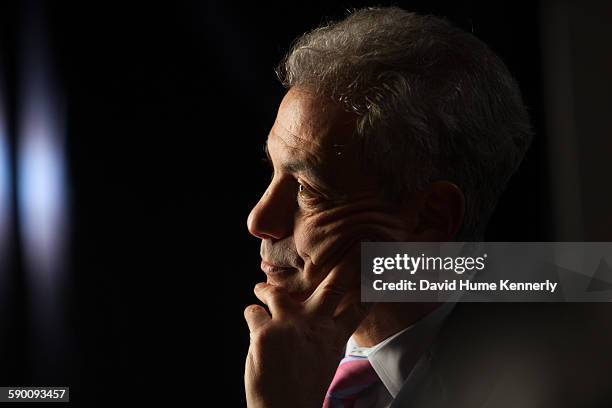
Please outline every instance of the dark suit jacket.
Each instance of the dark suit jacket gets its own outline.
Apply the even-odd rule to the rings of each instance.
[[[612,303],[589,304],[563,303],[459,303],[449,315],[435,342],[420,359],[391,406],[393,408],[427,408],[450,407],[462,408],[581,407],[612,407]]]

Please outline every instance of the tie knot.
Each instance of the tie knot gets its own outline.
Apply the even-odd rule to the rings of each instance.
[[[341,360],[334,377],[327,392],[323,406],[323,408],[330,408],[341,407],[345,408],[352,407],[355,401],[359,395],[368,388],[379,381],[378,376],[372,366],[367,357],[355,356],[347,356]]]

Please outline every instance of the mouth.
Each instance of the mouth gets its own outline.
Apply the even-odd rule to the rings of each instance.
[[[278,276],[285,275],[293,273],[297,271],[295,268],[286,266],[279,266],[263,260],[261,262],[261,269],[266,275],[271,276]]]
[[[299,269],[291,266],[282,266],[276,265],[262,259],[261,264],[261,270],[267,275],[268,283],[278,286],[284,287],[288,291],[290,296],[297,302],[301,302],[308,298],[309,294],[301,289],[300,285],[296,285],[295,276],[293,275],[299,273]]]

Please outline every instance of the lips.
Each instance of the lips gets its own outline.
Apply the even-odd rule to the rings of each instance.
[[[282,266],[276,265],[262,259],[261,264],[261,270],[268,275],[278,275],[290,273],[297,271],[295,268],[287,266]]]

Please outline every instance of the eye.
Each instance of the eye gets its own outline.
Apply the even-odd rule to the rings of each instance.
[[[312,210],[318,210],[323,209],[327,207],[332,204],[332,201],[325,195],[316,189],[312,187],[305,181],[300,179],[296,179],[297,185],[297,190],[296,199],[298,206],[303,209]]]
[[[307,193],[307,187],[303,184],[298,181],[298,197],[303,196]]]
[[[307,203],[312,203],[315,199],[316,201],[317,196],[313,191],[313,190],[304,184],[302,182],[298,181],[298,191],[297,195],[298,201],[306,202]]]

